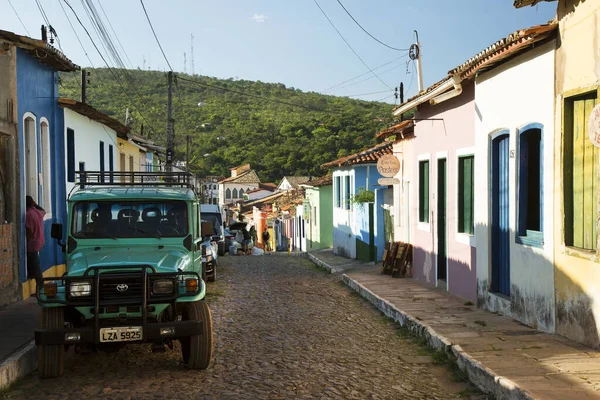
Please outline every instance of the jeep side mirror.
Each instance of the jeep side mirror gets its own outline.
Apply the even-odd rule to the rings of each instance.
[[[214,236],[214,228],[212,223],[210,222],[202,222],[201,225],[201,234],[202,238]]]
[[[63,228],[62,224],[58,223],[53,223],[51,227],[51,238],[56,239],[63,252],[65,252],[66,248],[66,245],[62,243],[61,242],[63,234],[62,229]]]
[[[60,241],[61,239],[62,241],[62,224],[57,223],[53,223],[51,227],[51,236],[52,238]]]

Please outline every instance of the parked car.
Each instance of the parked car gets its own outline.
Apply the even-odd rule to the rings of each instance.
[[[218,242],[212,238],[214,238],[214,224],[210,221],[205,221],[203,218],[202,222],[210,225],[213,229],[203,237],[202,247],[205,249],[202,252],[203,262],[202,279],[209,282],[213,282],[216,280],[218,259],[219,252],[218,249]]]
[[[215,232],[212,239],[217,242],[218,250],[218,255],[224,255],[227,249],[225,240],[224,235],[224,231],[221,211],[219,206],[214,204],[200,204],[201,219],[212,222],[214,224]]]
[[[46,277],[37,289],[38,304],[42,307],[40,327],[34,331],[38,355],[37,367],[41,377],[57,377],[63,374],[65,351],[69,346],[83,349],[112,351],[131,343],[150,343],[154,352],[164,352],[166,348],[173,349],[173,341],[180,341],[183,361],[189,369],[205,369],[210,365],[213,343],[212,320],[210,310],[205,300],[206,285],[202,277],[208,268],[210,241],[204,246],[202,237],[212,237],[212,224],[200,223],[198,199],[186,178],[176,174],[157,190],[146,190],[156,184],[144,179],[149,173],[126,172],[136,184],[120,183],[95,186],[86,182],[98,182],[104,172],[85,172],[91,181],[82,176],[77,190],[69,197],[65,244],[62,224],[53,224],[51,235],[66,252],[66,273],[62,276]]]

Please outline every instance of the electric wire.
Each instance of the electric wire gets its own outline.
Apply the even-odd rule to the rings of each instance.
[[[336,31],[342,39],[355,55],[372,74],[385,86],[392,91],[392,88],[383,81],[366,63],[358,54],[349,43],[337,28],[316,0],[313,0],[314,2],[326,18],[330,24]]]
[[[379,102],[380,102],[389,98],[395,95],[396,94],[393,94],[382,98],[376,101]]]
[[[363,82],[370,80],[374,78],[375,77],[371,76],[369,77],[368,77],[359,81],[337,88],[336,91],[339,90],[354,86]],[[403,67],[403,65],[400,65],[386,70],[380,73],[380,75],[383,75],[387,73],[397,69]]]
[[[299,104],[296,104],[284,101],[271,98],[264,97],[227,88],[209,84],[185,78],[179,76],[178,79],[205,87],[237,94],[267,101],[281,104],[289,106],[307,109],[313,111],[337,114],[342,113],[339,111],[333,111],[321,109],[316,108]]]
[[[342,3],[340,0],[336,0],[344,10],[350,17],[366,34],[379,43],[388,48],[397,51],[408,51],[408,49],[402,49],[393,47],[389,45],[388,45],[375,37],[364,28],[353,16],[346,8]]]
[[[374,92],[357,94],[349,95],[344,95],[341,97],[355,97],[372,95],[384,93],[389,93],[389,90],[386,90],[382,91]]]
[[[31,35],[23,22],[15,8],[12,3],[11,0],[7,0],[14,12],[21,24],[25,30],[27,32],[28,36],[32,36]]]
[[[170,70],[173,71],[173,69],[170,64],[164,52],[161,44],[157,36],[150,19],[145,7],[143,0],[139,0],[142,6],[148,22],[150,26],[155,38],[164,58],[168,65]]]
[[[62,53],[62,51],[63,51],[60,40],[55,30],[50,22],[44,9],[42,5],[39,0],[35,0],[37,6],[47,27],[49,28],[51,34],[53,34]]]
[[[128,62],[130,67],[134,69],[133,63],[130,60],[123,46],[120,41],[119,37],[116,33],[109,18],[106,13],[102,5],[102,1],[98,0],[98,3],[105,17],[108,22],[113,34],[117,40],[118,43]]]
[[[320,93],[323,94],[332,90],[340,86],[359,78],[365,75],[370,74],[370,70],[354,77],[350,79],[348,79],[340,83],[321,91]],[[401,59],[409,55],[407,53],[393,60],[387,62],[373,69],[373,71],[377,70],[383,67]]]
[[[113,70],[108,63],[91,36],[88,30],[82,22],[76,12],[68,1],[69,0],[63,0],[67,6],[71,9],[78,22],[82,27],[86,33],[92,44],[107,67],[109,71],[127,98],[131,100],[127,92]],[[141,111],[136,106],[138,112],[146,124],[148,124],[148,122]]]

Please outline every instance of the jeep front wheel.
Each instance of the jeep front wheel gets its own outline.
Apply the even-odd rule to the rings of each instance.
[[[180,339],[182,350],[183,361],[189,369],[207,369],[211,361],[213,346],[213,332],[211,312],[205,301],[201,300],[202,301],[181,303],[182,321],[202,321],[202,332],[200,335],[192,336]]]
[[[39,345],[37,348],[38,368],[39,374],[41,378],[55,378],[63,375],[64,369],[64,346],[58,345]],[[64,328],[64,311],[63,307],[50,307],[42,309],[41,328],[44,329]]]

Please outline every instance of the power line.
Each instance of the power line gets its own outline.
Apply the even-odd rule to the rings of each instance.
[[[341,113],[338,111],[332,111],[321,109],[314,108],[312,107],[299,104],[296,104],[284,101],[271,98],[264,97],[243,92],[218,86],[204,83],[194,80],[184,78],[179,75],[178,79],[196,84],[201,86],[210,88],[229,92],[241,95],[254,98],[285,105],[307,109],[313,111],[329,113],[337,114]]]
[[[389,93],[389,90],[386,90],[382,91],[366,93],[359,94],[347,95],[341,96],[344,97],[355,97],[371,95],[385,93]]]
[[[333,23],[321,7],[317,1],[318,0],[313,0],[317,6],[326,18],[331,25],[342,39],[355,55],[372,74],[384,85],[389,89],[392,90],[392,88],[388,85],[378,76],[375,73],[358,54],[352,47],[349,43]]]
[[[11,1],[12,0],[8,0],[8,2],[13,10],[18,19],[25,30],[27,32],[28,36],[32,36],[31,35],[21,19],[18,13],[14,7]]]
[[[337,1],[344,10],[357,25],[368,35],[373,39],[384,46],[393,50],[400,51],[408,51],[408,49],[401,49],[390,46],[375,37],[364,28],[363,27],[353,16],[346,8],[341,2],[342,1],[338,0]]]
[[[380,102],[389,98],[393,96],[395,96],[395,94],[393,94],[382,98],[376,101],[379,102]]]
[[[356,82],[340,87],[334,90],[339,90],[344,89],[349,87],[354,86],[363,82],[370,80],[374,78],[375,77],[371,76],[369,77]],[[380,75],[383,75],[389,72],[397,69],[402,67],[404,65],[400,65],[393,67],[386,70],[380,73]]]
[[[98,0],[98,4],[99,4],[102,11],[107,20],[112,31],[114,36],[115,36],[120,47],[126,58],[129,63],[129,65],[133,70],[134,68],[133,64],[130,60],[120,41],[120,40],[113,27],[111,22],[104,9],[100,0]]]
[[[84,53],[90,64],[93,68],[95,68],[89,56],[76,31],[69,18],[67,13],[62,4],[62,0],[58,0],[58,2],[63,12],[77,39]]]
[[[370,73],[370,71],[367,71],[352,78],[344,81],[331,87],[321,91],[320,93],[325,94],[325,93],[354,80]],[[374,71],[392,63],[399,60],[408,55],[408,53],[393,60],[387,62],[373,69],[373,71]]]
[[[89,32],[73,8],[67,0],[63,0],[67,6],[71,9],[77,20],[84,30],[92,43],[94,47],[109,70],[111,74],[117,82],[123,92],[128,99],[129,95],[118,78],[98,48],[94,41]],[[138,108],[138,112],[144,121],[148,124],[148,123],[141,111]]]
[[[163,56],[165,59],[170,70],[173,71],[173,70],[164,52],[160,42],[157,36],[152,24],[145,7],[143,0],[139,0],[142,6],[148,22],[150,26],[156,40],[161,51]]]
[[[62,52],[63,50],[60,41],[60,40],[55,30],[50,22],[44,9],[39,0],[35,0],[35,1],[45,23],[48,27],[50,31],[51,35],[53,35],[57,42],[58,46]],[[52,39],[50,43],[53,43]]]

